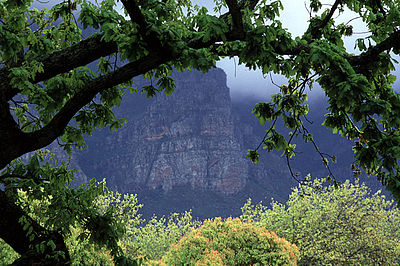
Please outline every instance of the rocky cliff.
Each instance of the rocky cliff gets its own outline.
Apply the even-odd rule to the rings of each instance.
[[[102,130],[87,139],[88,149],[73,155],[73,166],[82,169],[81,178],[92,177],[99,179],[106,178],[108,187],[123,193],[137,193],[140,203],[144,204],[143,213],[147,218],[154,213],[165,214],[192,209],[194,216],[203,218],[217,216],[240,215],[240,208],[250,196],[254,202],[263,201],[269,203],[271,197],[279,201],[285,201],[290,192],[290,188],[298,184],[291,178],[285,160],[277,153],[261,151],[262,155],[259,163],[255,165],[245,158],[248,149],[256,147],[265,133],[265,127],[260,126],[250,111],[255,102],[237,98],[232,104],[226,82],[226,74],[220,69],[214,69],[206,74],[196,71],[172,74],[177,86],[172,96],[161,94],[147,100],[143,95],[134,94],[125,96],[120,107],[115,109],[116,115],[127,120],[126,125],[117,132]],[[310,128],[318,140],[322,151],[336,155],[339,163],[334,167],[339,179],[351,178],[350,164],[352,160],[351,143],[343,143],[343,139],[334,136],[321,126],[325,106],[313,103],[309,119],[314,121]],[[304,145],[300,139],[297,150],[299,154],[293,164],[293,169],[302,176],[311,173],[313,177],[323,177],[328,174],[311,145]],[[154,81],[136,78],[134,85],[139,88]]]
[[[149,101],[138,95],[130,95],[125,98],[121,108],[116,110],[117,115],[127,118],[127,124],[116,133],[100,132],[93,138],[88,139],[89,148],[79,155],[80,164],[86,174],[98,177],[106,177],[109,188],[124,192],[134,192],[159,189],[166,193],[178,186],[186,185],[195,190],[211,191],[225,195],[235,194],[244,189],[250,179],[265,183],[266,178],[284,172],[287,178],[286,168],[280,163],[272,165],[266,168],[252,166],[245,157],[248,148],[245,144],[252,132],[251,127],[241,128],[234,123],[229,92],[226,82],[226,74],[220,69],[214,69],[205,75],[197,71],[173,74],[176,84],[176,89],[172,96],[161,94]],[[136,83],[139,87],[152,81],[140,79]],[[279,168],[278,173],[270,172],[275,168]]]

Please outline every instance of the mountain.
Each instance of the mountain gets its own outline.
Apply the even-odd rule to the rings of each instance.
[[[274,153],[266,154],[256,166],[245,158],[248,149],[253,148],[262,137],[254,134],[253,125],[246,123],[240,123],[240,116],[233,112],[229,91],[226,82],[226,74],[220,69],[214,69],[205,74],[195,70],[183,73],[174,73],[173,77],[176,82],[176,89],[171,97],[161,93],[156,97],[148,99],[138,94],[126,95],[120,107],[115,109],[116,116],[127,119],[126,125],[117,132],[102,130],[87,139],[88,149],[75,153],[73,157],[75,162],[87,177],[107,178],[107,186],[122,193],[137,193],[140,201],[150,215],[152,207],[157,213],[167,214],[172,211],[181,211],[192,208],[194,215],[203,217],[236,215],[240,212],[240,208],[249,196],[258,201],[273,198],[284,200],[295,183],[291,177],[284,161]],[[153,81],[144,79],[136,79],[133,85],[139,88]],[[218,209],[220,204],[224,206],[221,214],[206,209],[211,205]],[[175,199],[180,206],[171,206]],[[224,205],[223,202],[229,202],[230,207]]]
[[[125,95],[120,106],[114,110],[117,116],[127,119],[126,125],[117,132],[106,130],[100,130],[87,139],[88,148],[83,151],[75,152],[72,157],[72,165],[82,170],[81,181],[95,176],[98,180],[106,178],[108,187],[121,193],[137,193],[139,202],[144,204],[142,212],[146,218],[154,213],[161,215],[192,209],[194,217],[204,218],[218,216],[226,217],[240,215],[240,209],[250,196],[254,202],[263,201],[268,204],[271,198],[282,202],[286,201],[292,187],[298,185],[291,176],[285,159],[280,157],[280,153],[261,151],[261,161],[255,165],[245,158],[247,150],[257,147],[265,133],[265,127],[260,125],[251,113],[255,100],[242,98],[231,101],[229,90],[226,84],[226,74],[220,69],[213,69],[205,74],[195,70],[182,73],[174,72],[172,76],[176,83],[176,89],[171,97],[161,93],[153,98],[147,99],[142,95],[137,94]],[[321,151],[338,157],[338,163],[331,166],[339,181],[352,177],[350,166],[352,159],[351,143],[337,136],[333,136],[330,131],[321,126],[326,105],[321,101],[312,104],[308,127],[320,145]],[[324,177],[329,174],[311,144],[304,144],[302,140],[297,140],[299,153],[291,164],[293,171],[303,177],[310,172],[313,177]],[[156,81],[137,77],[134,81],[134,87],[140,88]],[[282,126],[277,127],[284,130]]]

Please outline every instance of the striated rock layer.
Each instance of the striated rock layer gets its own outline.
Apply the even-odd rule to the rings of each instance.
[[[108,135],[105,142],[93,141],[85,155],[87,157],[93,157],[94,153],[102,153],[107,155],[94,161],[86,172],[107,177],[108,186],[121,192],[130,192],[160,188],[166,193],[176,186],[189,185],[194,189],[211,190],[227,195],[236,193],[244,188],[248,179],[248,162],[245,158],[245,151],[235,134],[230,102],[229,89],[226,85],[226,75],[221,69],[215,69],[204,75],[197,71],[182,73],[174,73],[173,77],[176,82],[176,90],[171,97],[161,94],[150,100],[142,99],[143,110],[137,110],[136,105],[132,98],[139,96],[135,95],[127,96],[121,109],[116,112],[127,119],[127,124],[115,134]],[[139,80],[139,85],[146,85],[146,80]]]
[[[256,170],[245,157],[247,150],[252,147],[243,145],[251,139],[252,129],[246,124],[243,129],[235,125],[230,100],[229,89],[226,84],[226,74],[220,69],[214,69],[206,74],[196,71],[172,74],[176,84],[176,89],[172,96],[161,94],[149,100],[137,95],[128,95],[116,113],[127,119],[127,124],[115,134],[102,131],[94,137],[88,139],[89,149],[80,155],[81,162],[87,160],[83,167],[86,174],[98,177],[107,177],[108,186],[121,192],[135,192],[143,190],[161,189],[166,193],[176,186],[189,185],[193,189],[213,191],[226,195],[234,194],[242,190],[250,179],[249,174],[256,174],[253,179],[257,181],[263,181],[270,173],[260,165]],[[152,81],[142,79],[137,81],[138,88]],[[280,167],[287,177],[286,169],[278,159]]]

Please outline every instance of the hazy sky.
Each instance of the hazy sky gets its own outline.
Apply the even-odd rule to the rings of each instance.
[[[252,95],[257,98],[275,93],[279,90],[271,83],[269,74],[264,78],[261,71],[251,71],[242,66],[236,67],[236,77],[233,60],[226,59],[218,63],[218,66],[224,69],[228,76],[228,85],[231,89],[231,93],[232,97],[242,96],[244,92],[247,95]],[[284,9],[281,13],[281,20],[283,27],[288,29],[292,34],[293,37],[302,35],[307,29],[308,25],[309,15],[305,5],[311,1],[293,0],[282,0],[282,2]],[[353,52],[354,52],[354,40],[366,35],[359,35],[347,39],[345,42],[346,48]],[[366,28],[360,20],[356,20],[352,22],[356,32],[364,32]],[[346,22],[357,15],[353,13],[349,12],[346,14],[341,15],[337,20]],[[325,94],[321,90],[317,85],[310,94],[311,98],[319,97]],[[285,79],[278,75],[273,75],[273,78],[276,83],[285,83]],[[333,4],[334,0],[330,1],[324,1],[324,3]]]
[[[249,96],[262,99],[273,93],[275,93],[279,90],[270,82],[270,76],[263,77],[261,71],[249,71],[246,67],[237,64],[238,60],[230,59],[223,59],[216,64],[226,72],[228,85],[231,90],[231,95],[233,98],[245,96]],[[309,15],[305,6],[310,0],[281,0],[284,7],[280,17],[284,28],[287,28],[291,32],[293,37],[302,35],[308,26]],[[351,37],[348,37],[345,41],[346,48],[355,53],[358,52],[353,50],[354,40],[361,37],[365,37],[365,35],[360,34],[356,34]],[[195,4],[206,6],[210,12],[213,12],[213,0],[192,0]],[[360,19],[351,22],[355,32],[364,32],[366,29]],[[357,16],[349,12],[338,17],[337,21],[342,22],[346,22]],[[323,92],[319,88],[314,88],[311,96],[312,98],[322,96]],[[277,84],[285,83],[285,79],[278,75],[273,75],[273,79]],[[50,2],[43,4],[36,2],[33,4],[39,9],[54,3]],[[329,4],[333,4],[335,0],[327,0],[322,3]],[[400,82],[398,80],[395,87],[400,86]]]
[[[217,66],[223,69],[227,74],[227,81],[231,91],[231,96],[234,98],[245,96],[252,96],[256,98],[264,98],[273,93],[276,93],[279,89],[270,82],[270,75],[263,77],[262,71],[250,71],[245,67],[237,64],[238,60],[228,59],[224,59],[217,63]],[[306,30],[308,25],[309,15],[306,6],[311,1],[307,0],[280,0],[285,8],[281,13],[280,19],[284,28],[286,28],[291,32],[293,37],[302,35]],[[345,42],[345,46],[349,51],[357,54],[359,51],[354,50],[354,43],[357,38],[366,37],[367,35],[361,33],[366,31],[366,25],[359,19],[355,19],[349,24],[353,25],[355,34],[350,37],[346,37]],[[358,17],[355,13],[348,11],[336,18],[336,22],[347,22],[351,19]],[[310,94],[310,98],[320,97],[324,95],[321,89],[316,86]],[[213,0],[196,0],[192,1],[200,5],[206,5],[211,10]],[[277,75],[273,75],[273,79],[276,84],[285,83],[284,77]],[[333,4],[335,0],[325,0],[323,4]],[[400,86],[399,79],[396,83],[396,87]],[[334,14],[334,18],[339,14]],[[327,5],[323,7],[328,9]]]

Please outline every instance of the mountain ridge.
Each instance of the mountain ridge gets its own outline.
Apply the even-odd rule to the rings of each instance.
[[[259,164],[254,164],[245,158],[248,149],[256,147],[265,133],[265,127],[261,126],[251,112],[254,100],[231,101],[225,73],[220,69],[213,69],[205,74],[195,71],[171,74],[176,83],[176,91],[170,96],[160,94],[153,98],[147,99],[142,95],[126,95],[121,104],[115,111],[116,117],[124,117],[128,123],[116,132],[100,130],[87,139],[88,149],[73,154],[75,165],[81,169],[84,177],[106,178],[108,187],[121,193],[137,193],[140,203],[144,204],[145,218],[155,213],[165,216],[172,211],[184,211],[191,207],[194,216],[204,217],[240,215],[240,208],[250,196],[255,201],[268,201],[272,198],[279,201],[286,201],[292,187],[298,185],[291,176],[285,159],[281,157],[279,152],[262,152]],[[340,172],[339,180],[351,177],[350,163],[352,158],[351,143],[331,134],[321,126],[323,115],[321,111],[325,108],[314,103],[310,110],[317,109],[309,116],[315,123],[310,126],[315,135],[323,141],[321,148],[328,153],[335,152],[338,158],[338,164],[332,167]],[[302,177],[310,173],[315,177],[324,177],[328,174],[320,159],[311,146],[299,142],[298,149],[301,153],[292,164],[292,169]],[[133,85],[139,88],[156,82],[143,78],[136,78]],[[194,200],[191,196],[200,197]]]

